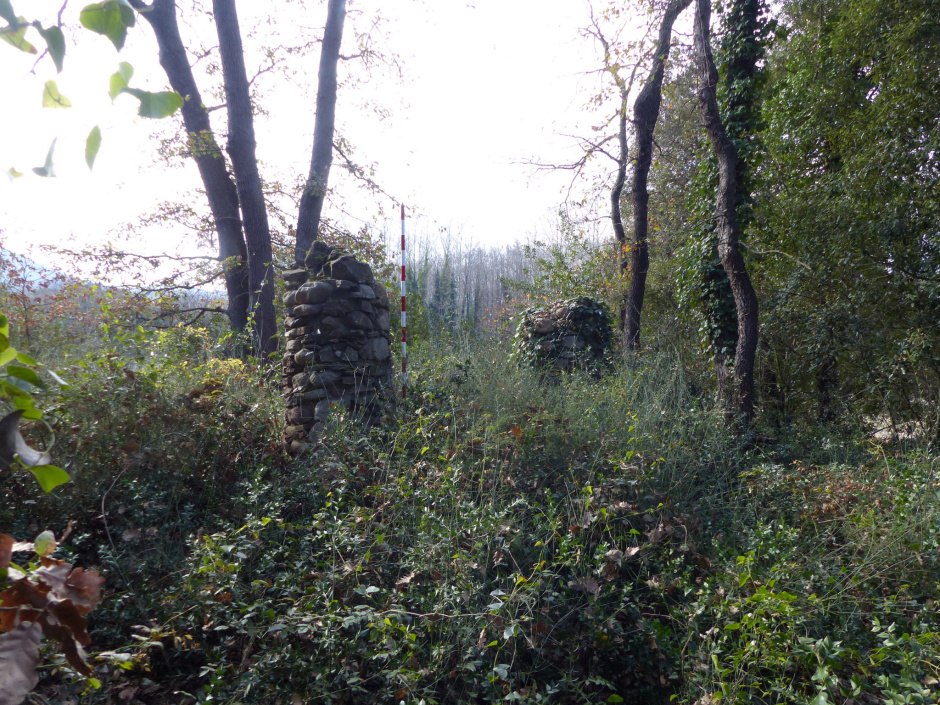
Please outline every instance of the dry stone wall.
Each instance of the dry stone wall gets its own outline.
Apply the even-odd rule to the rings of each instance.
[[[365,423],[371,423],[381,415],[392,399],[391,387],[393,379],[391,359],[389,297],[382,284],[375,281],[371,268],[348,254],[321,241],[316,241],[305,259],[304,268],[284,273],[286,316],[286,351],[282,365],[282,385],[287,404],[284,440],[288,453],[299,455],[316,443],[335,401],[359,415]]]
[[[612,350],[613,332],[609,315],[603,303],[588,297],[581,297],[547,306],[526,309],[520,315],[513,346],[512,359],[537,369],[555,372],[565,372],[580,368],[600,373]]]

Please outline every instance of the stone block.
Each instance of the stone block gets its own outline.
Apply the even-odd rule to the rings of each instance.
[[[308,251],[305,257],[304,263],[306,270],[319,271],[333,254],[333,248],[321,240],[316,240]]]
[[[388,293],[383,284],[376,282],[371,285],[376,295],[376,305],[380,306],[384,308],[389,308],[390,304]]]
[[[294,440],[304,440],[307,436],[307,430],[305,426],[301,425],[288,425],[285,429],[285,437]]]
[[[315,354],[313,350],[304,349],[294,354],[293,359],[294,363],[299,366],[304,367],[315,359]]]
[[[295,269],[291,270],[285,271],[282,277],[286,285],[291,286],[289,285],[299,286],[308,280],[309,274],[308,269]]]
[[[334,316],[325,316],[321,321],[320,327],[322,332],[328,335],[334,336],[338,333],[346,330],[346,326],[341,319]]]
[[[390,358],[390,347],[389,342],[384,338],[380,337],[378,338],[370,339],[362,348],[363,359],[381,361]]]
[[[346,316],[345,320],[350,327],[362,330],[371,330],[375,327],[369,317],[364,313],[360,311],[353,311]]]
[[[295,318],[322,315],[322,307],[318,305],[298,305],[290,310],[290,315]]]
[[[353,310],[353,304],[350,300],[334,299],[323,304],[322,311],[324,316],[342,317]]]
[[[287,413],[287,420],[293,425],[299,425],[306,421],[312,421],[315,419],[316,407],[313,405],[301,405],[290,408]]]
[[[350,362],[354,362],[359,360],[359,354],[353,347],[347,347],[336,355],[338,359]]]
[[[359,284],[367,284],[373,280],[371,269],[367,263],[357,261],[352,255],[344,255],[336,259],[331,261],[324,265],[323,270],[327,275],[335,279],[355,282]]]
[[[324,421],[328,419],[330,415],[330,411],[331,403],[329,399],[324,399],[316,404],[315,409],[315,419],[318,421]]]
[[[352,298],[371,300],[376,298],[376,294],[374,290],[370,285],[363,284],[358,287],[358,290],[351,294]]]
[[[327,301],[336,288],[333,284],[328,281],[314,281],[302,285],[295,294],[295,299],[297,304],[320,304]]]
[[[342,375],[338,372],[334,370],[323,370],[315,373],[311,380],[311,386],[328,389],[336,386],[342,380]]]

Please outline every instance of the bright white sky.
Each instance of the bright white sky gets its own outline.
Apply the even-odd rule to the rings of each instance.
[[[387,49],[400,55],[404,79],[389,75],[339,95],[337,121],[363,161],[376,162],[378,182],[428,222],[451,227],[473,244],[505,245],[546,222],[563,198],[568,173],[538,174],[519,162],[528,158],[562,163],[573,158],[573,139],[559,135],[583,131],[597,116],[584,114],[584,101],[596,85],[597,48],[577,31],[588,22],[587,0],[400,0],[382,3],[386,19]],[[9,248],[23,251],[28,243],[102,243],[113,229],[163,200],[186,199],[199,182],[194,164],[168,171],[154,163],[155,134],[169,127],[136,116],[136,99],[122,95],[112,104],[107,95],[108,78],[122,60],[136,67],[132,86],[162,91],[166,85],[150,28],[142,21],[130,31],[124,51],[118,54],[108,40],[79,29],[69,36],[64,72],[57,77],[48,57],[30,74],[34,58],[0,45],[0,90],[5,107],[0,113],[0,172],[14,166],[27,175],[11,183],[0,175],[0,225]],[[309,168],[315,99],[271,78],[264,103],[271,116],[258,122],[258,153],[266,176],[287,181]],[[41,108],[42,83],[53,77],[75,106],[68,110]],[[94,172],[89,172],[83,160],[85,136],[97,123],[105,134]],[[267,18],[259,14],[275,3],[241,0],[239,8],[243,34]],[[54,16],[60,0],[14,0],[14,8],[33,17]],[[41,166],[50,142],[57,136],[56,179],[42,179],[30,173],[33,166]],[[325,9],[314,1],[306,13],[288,21],[289,27],[322,26]],[[358,203],[354,189],[348,189],[347,205],[368,221],[378,218],[375,203]],[[383,121],[360,106],[367,99],[391,110]],[[159,250],[174,235],[161,232],[146,249]],[[75,27],[81,2],[68,7],[66,18]],[[303,69],[315,76],[318,56],[307,57]],[[382,204],[388,214],[397,213],[395,203]]]

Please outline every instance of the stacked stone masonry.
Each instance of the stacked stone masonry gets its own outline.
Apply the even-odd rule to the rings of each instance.
[[[580,297],[544,307],[528,308],[520,315],[514,342],[513,358],[537,369],[564,372],[585,368],[599,374],[612,351],[613,335],[609,315],[603,303],[588,297]]]
[[[282,386],[287,403],[284,441],[289,454],[299,455],[316,443],[330,413],[331,404],[337,402],[369,423],[377,419],[391,402],[392,368],[391,360],[389,298],[383,285],[375,281],[370,267],[352,256],[321,241],[316,241],[305,259],[304,268],[285,272],[286,350],[282,365]]]

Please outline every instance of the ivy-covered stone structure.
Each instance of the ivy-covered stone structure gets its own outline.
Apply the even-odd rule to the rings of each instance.
[[[368,423],[374,422],[391,402],[393,377],[391,360],[389,299],[385,288],[375,280],[369,265],[321,241],[316,241],[305,259],[304,267],[284,273],[286,317],[286,351],[282,364],[282,386],[286,401],[284,442],[289,453],[298,456],[317,442],[333,403],[339,403]]]
[[[555,372],[565,372],[577,369],[587,369],[599,374],[611,352],[614,338],[609,314],[603,303],[588,297],[580,297],[546,306],[528,308],[520,314],[514,341],[512,357],[517,361],[537,369]]]

